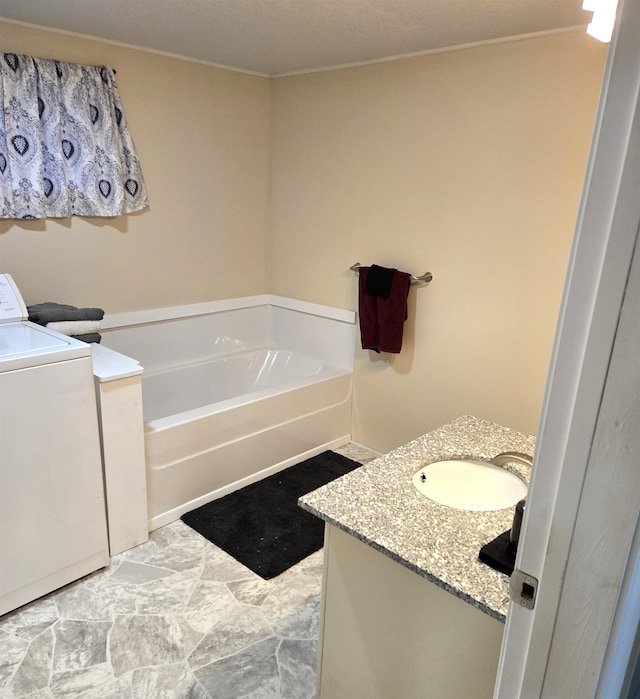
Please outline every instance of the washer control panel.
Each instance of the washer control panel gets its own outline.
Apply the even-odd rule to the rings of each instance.
[[[0,323],[7,322],[14,322],[28,319],[28,312],[20,293],[11,276],[5,272],[0,275]]]

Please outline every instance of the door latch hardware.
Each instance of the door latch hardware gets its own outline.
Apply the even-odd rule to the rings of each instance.
[[[510,580],[510,599],[516,603],[528,609],[534,609],[538,587],[538,581],[535,577],[517,569],[515,569],[512,574]]]

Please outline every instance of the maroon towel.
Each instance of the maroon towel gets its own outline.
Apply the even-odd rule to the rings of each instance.
[[[411,278],[408,273],[396,271],[393,275],[389,295],[385,298],[367,293],[366,289],[369,267],[359,267],[359,311],[361,342],[363,349],[370,349],[377,352],[400,353],[402,346],[403,328],[407,313],[407,299]]]

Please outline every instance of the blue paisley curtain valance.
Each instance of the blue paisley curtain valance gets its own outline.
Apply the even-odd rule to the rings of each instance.
[[[146,190],[140,166],[126,122],[112,69],[105,66],[86,66],[5,53],[0,60],[0,219],[23,219],[78,216],[112,217],[141,210],[148,206]]]

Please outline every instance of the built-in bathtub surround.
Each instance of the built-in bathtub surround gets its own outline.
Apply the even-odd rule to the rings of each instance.
[[[103,345],[139,361],[144,369],[142,381],[149,523],[152,530],[213,499],[323,451],[345,444],[350,441],[352,380],[356,329],[354,312],[271,296],[259,296],[180,307],[106,316],[103,322]]]
[[[412,477],[420,468],[431,462],[460,458],[474,458],[488,461],[501,452],[517,451],[532,455],[536,439],[512,429],[470,416],[463,416],[326,485],[301,499],[303,507],[444,589],[498,620],[505,621],[509,598],[508,578],[478,561],[478,553],[482,546],[510,528],[514,512],[513,508],[479,512],[451,508],[426,498],[413,486]],[[528,481],[527,466],[510,464],[509,468]]]
[[[148,525],[141,382],[142,367],[135,361],[95,342],[92,346],[92,359],[98,414],[107,516],[110,554],[114,556],[148,540]]]

